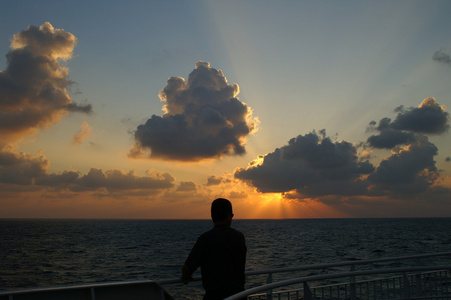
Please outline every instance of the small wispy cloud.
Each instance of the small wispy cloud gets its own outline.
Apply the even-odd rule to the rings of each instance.
[[[451,65],[451,58],[450,54],[446,53],[441,49],[437,51],[436,51],[433,56],[433,60],[443,64],[450,65]]]
[[[83,141],[88,137],[91,131],[91,127],[90,126],[87,122],[83,121],[83,122],[81,125],[80,129],[77,133],[73,135],[71,144],[75,145],[79,144]]]

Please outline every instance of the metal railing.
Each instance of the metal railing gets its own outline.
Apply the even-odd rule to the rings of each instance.
[[[429,299],[434,298],[447,299],[451,299],[451,293],[449,293],[451,281],[449,274],[449,270],[451,270],[451,265],[445,265],[441,266],[409,267],[358,271],[300,277],[263,285],[258,287],[252,288],[227,298],[227,300],[241,299],[244,297],[251,299],[274,299],[276,294],[278,299],[293,299],[292,295],[295,295],[295,299],[303,299],[307,300],[316,299],[332,299],[336,300],[341,299]],[[427,271],[437,271],[440,273],[447,272],[445,289],[421,289],[418,294],[411,295],[412,286],[406,274],[410,272],[421,272],[417,275]],[[380,295],[377,294],[377,289],[363,291],[360,287],[360,294],[357,293],[357,283],[353,282],[352,278],[365,275],[380,275],[390,273],[402,273],[403,282],[396,286],[396,282],[386,278],[375,280],[381,284],[385,281],[387,282],[387,290],[381,286]],[[324,286],[312,289],[309,283],[330,279],[344,278],[346,277],[351,279],[349,283]],[[262,296],[257,293],[300,283],[303,284],[303,288],[295,290],[285,291],[274,293],[267,293]],[[333,286],[339,287],[344,286],[347,288],[338,290],[338,293],[333,293]],[[390,292],[390,282],[394,283],[393,290],[394,296],[389,296]],[[330,291],[328,295],[324,293],[326,289]],[[317,293],[320,288],[323,291]],[[399,295],[395,292],[399,289]],[[424,286],[420,283],[419,287]],[[430,274],[438,274],[434,272]]]
[[[437,253],[363,260],[358,260],[285,268],[261,270],[246,272],[247,277],[254,275],[267,274],[266,284],[251,288],[230,298],[231,299],[239,299],[246,296],[250,299],[303,299],[307,300],[314,299],[331,299],[335,300],[346,299],[451,299],[451,252]],[[324,272],[338,267],[349,267],[350,271],[307,276],[298,276],[287,280],[283,280],[273,283],[273,274],[287,272],[320,270]],[[435,266],[421,266],[421,260],[441,256],[447,260],[446,264]],[[416,267],[410,267],[384,268],[383,263],[396,264],[407,263],[410,259],[409,265],[416,265]],[[349,279],[340,283],[320,284],[325,281],[335,281],[344,278]],[[276,289],[296,285],[296,288],[281,290]],[[357,267],[367,269],[355,271]]]
[[[150,280],[135,280],[133,281],[110,282],[76,285],[72,285],[52,287],[27,289],[11,291],[0,291],[0,300],[60,300],[67,300],[71,299],[84,300],[138,300],[161,299],[169,300],[174,299],[154,281]]]
[[[250,299],[268,299],[343,300],[406,299],[446,299],[451,300],[451,252],[438,253],[364,260],[357,260],[283,268],[247,271],[246,278],[254,287],[228,298],[230,300],[246,297]],[[157,287],[183,283],[180,279],[169,279],[165,280],[142,280],[69,286],[0,292],[0,299],[15,300],[16,296],[20,299],[45,299],[32,296],[59,293],[73,294],[80,293],[79,299],[87,299],[96,300],[105,299],[171,299],[170,295]],[[434,258],[434,266],[421,266],[420,260]],[[391,267],[383,266],[384,263],[397,264],[411,262],[402,267]],[[283,276],[290,279],[273,282],[275,275],[279,276],[283,273],[288,273]],[[265,275],[263,284],[251,279],[253,275],[257,277]],[[314,272],[314,270],[324,274],[299,275],[299,272]],[[435,262],[440,255],[446,262],[439,265]],[[349,268],[349,271],[341,270],[337,273],[336,268]],[[200,276],[195,278],[196,282],[201,280]],[[335,280],[344,280],[340,284]],[[143,298],[143,291],[148,296]],[[128,295],[123,298],[119,294]]]

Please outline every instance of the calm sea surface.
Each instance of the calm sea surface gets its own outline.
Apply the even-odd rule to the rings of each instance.
[[[112,281],[179,278],[181,266],[198,236],[212,226],[211,221],[203,220],[36,220],[4,220],[0,221],[0,290]],[[451,218],[414,219],[312,219],[304,220],[235,220],[232,226],[245,234],[248,248],[247,270],[275,268],[358,259],[365,259],[451,251]],[[166,289],[178,299],[196,298],[202,291],[198,283],[190,283],[189,285],[167,286]]]

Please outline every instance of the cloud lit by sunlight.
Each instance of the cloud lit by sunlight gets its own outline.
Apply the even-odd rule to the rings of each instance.
[[[89,135],[91,131],[91,127],[90,126],[87,122],[83,122],[81,125],[80,129],[77,133],[73,135],[72,142],[73,145],[75,145],[79,144],[86,139]]]
[[[346,10],[335,11],[340,5],[290,3],[269,5],[267,9],[244,2],[234,6],[224,2],[209,2],[200,4],[186,4],[187,11],[173,11],[169,2],[148,11],[138,25],[136,16],[145,10],[132,4],[127,8],[135,12],[120,19],[91,18],[102,10],[92,5],[93,14],[84,16],[85,26],[75,23],[76,17],[57,20],[59,28],[48,22],[30,26],[23,21],[36,19],[26,15],[2,21],[5,28],[2,43],[4,62],[0,76],[0,217],[25,217],[209,219],[209,206],[214,198],[223,197],[232,201],[237,219],[316,218],[402,216],[442,216],[451,213],[451,144],[448,135],[450,126],[449,105],[450,49],[444,48],[448,34],[440,25],[450,21],[434,7],[369,3]],[[158,14],[160,7],[172,12],[171,26],[162,26],[160,30],[147,30],[168,16]],[[77,103],[72,97],[82,93],[90,103]],[[382,23],[378,14],[370,14],[374,7],[385,16]],[[111,7],[110,13],[119,15],[118,6]],[[280,16],[277,23],[266,21]],[[89,122],[83,121],[89,113]]]
[[[140,158],[148,156],[149,158],[178,161],[199,161],[207,159],[217,159],[227,156],[242,155],[246,154],[245,145],[247,137],[257,131],[258,119],[252,115],[253,111],[246,103],[237,98],[239,91],[238,83],[229,84],[222,71],[212,68],[208,62],[199,61],[195,64],[195,69],[190,73],[187,80],[181,77],[170,77],[167,81],[167,85],[158,95],[163,104],[163,116],[152,115],[145,123],[138,126],[134,133],[135,142],[132,146],[129,157],[134,158]]]
[[[74,35],[61,29],[55,29],[48,21],[38,27],[31,25],[26,29],[14,35],[11,42],[10,50],[7,55],[7,67],[4,71],[0,71],[0,147],[3,143],[16,142],[26,136],[34,133],[39,129],[47,128],[61,120],[63,116],[73,112],[92,113],[92,105],[79,105],[75,103],[67,92],[67,88],[73,83],[69,79],[69,68],[62,63],[72,57],[77,40]]]

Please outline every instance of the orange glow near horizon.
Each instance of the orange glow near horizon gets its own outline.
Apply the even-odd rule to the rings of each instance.
[[[0,205],[2,209],[0,213],[0,218],[39,218],[110,219],[186,219],[210,219],[210,207],[212,199],[228,194],[200,194],[178,193],[155,196],[130,195],[107,195],[93,194],[85,192],[81,193],[60,192],[56,194],[36,190],[17,193],[4,191],[0,196]],[[232,203],[236,219],[296,219],[329,218],[376,217],[383,217],[386,210],[390,207],[403,205],[404,201],[391,199],[364,197],[352,200],[338,199],[334,202],[326,202],[313,199],[285,199],[282,194],[263,194],[255,192],[243,198],[229,198]],[[424,205],[413,207],[420,217],[424,209]],[[365,210],[364,207],[371,207],[371,210]]]
[[[282,194],[278,193],[263,194],[259,193],[256,193],[244,201],[232,201],[234,208],[237,213],[238,218],[245,219],[285,219],[308,218],[335,218],[346,217],[343,213],[321,202],[309,199],[305,200],[289,200],[284,198]]]
[[[58,197],[36,191],[31,198],[29,192],[13,199],[5,194],[0,200],[0,204],[3,209],[0,218],[82,218],[127,219],[210,219],[210,203],[216,197],[211,197],[182,194],[170,196],[163,199],[158,197],[146,199],[140,196],[108,195],[102,196],[85,193],[76,194],[67,192],[60,193]],[[255,192],[246,198],[229,198],[233,205],[236,219],[278,219],[301,218],[343,217],[339,212],[320,202],[312,200],[305,201],[289,200],[283,198],[282,194],[275,193],[271,194],[263,194]]]

